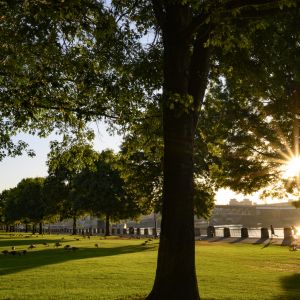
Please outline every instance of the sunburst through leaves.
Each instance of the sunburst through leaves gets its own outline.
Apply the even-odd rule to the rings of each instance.
[[[287,178],[298,177],[300,174],[300,156],[294,156],[282,166],[283,176],[283,178]]]

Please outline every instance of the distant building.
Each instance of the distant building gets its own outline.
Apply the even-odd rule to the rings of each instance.
[[[253,204],[251,200],[247,199],[245,199],[241,201],[239,201],[235,199],[231,199],[229,202],[229,205],[246,205],[251,206]]]
[[[278,228],[292,226],[290,225],[300,226],[300,209],[297,209],[289,203],[281,203],[279,204],[251,205],[216,205],[213,210],[212,215],[208,222],[211,225],[222,225],[239,224],[246,227],[261,227],[268,226],[273,223],[273,226]]]
[[[285,203],[258,205],[252,205],[252,201],[246,199],[235,205],[216,205],[209,220],[199,219],[195,216],[195,229],[200,235],[200,230],[205,232],[206,228],[210,225],[218,226],[227,225],[238,225],[249,228],[269,227],[271,224],[276,228],[290,227],[292,225],[300,228],[300,209],[297,209],[289,203]],[[147,216],[142,216],[137,220],[126,220],[110,225],[113,231],[119,230],[120,232],[124,229],[134,228],[138,228],[142,230],[145,228],[155,228],[160,229],[161,218],[161,214],[151,214]],[[103,232],[105,226],[105,222],[96,218],[87,216],[78,220],[77,225],[79,232],[83,230],[89,230],[93,232],[97,229],[97,232]],[[51,224],[51,228],[56,230],[65,229],[71,230],[72,226],[72,220],[67,220],[55,224]],[[242,204],[240,203],[251,203],[250,205]]]

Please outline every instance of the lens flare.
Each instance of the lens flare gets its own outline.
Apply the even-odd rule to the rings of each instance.
[[[282,166],[283,174],[283,178],[288,178],[295,177],[300,175],[300,156],[294,156],[296,157],[292,157],[287,163]]]

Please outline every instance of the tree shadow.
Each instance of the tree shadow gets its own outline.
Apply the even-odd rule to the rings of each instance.
[[[223,237],[215,237],[211,238],[208,238],[207,241],[212,243],[216,242],[225,241],[229,238]]]
[[[300,274],[292,274],[294,275],[282,277],[281,280],[281,284],[284,290],[284,293],[281,295],[275,297],[274,300],[283,300],[281,299],[290,300],[299,300],[300,298]]]
[[[26,248],[30,245],[33,244],[35,245],[42,244],[46,243],[50,245],[55,243],[58,242],[74,242],[74,238],[64,238],[63,240],[59,238],[55,239],[49,239],[41,237],[33,238],[35,237],[30,237],[28,238],[24,238],[14,239],[10,240],[6,238],[7,239],[1,240],[0,238],[0,247],[5,247],[20,246],[24,248]]]
[[[27,254],[19,256],[20,255],[0,255],[0,276],[19,272],[30,269],[37,268],[43,266],[56,264],[72,260],[86,259],[90,258],[111,256],[118,255],[141,252],[156,249],[154,245],[145,246],[139,245],[131,245],[129,246],[125,246],[110,248],[84,248],[79,246],[77,250],[67,250],[60,248],[44,249],[40,251],[28,251]]]
[[[271,245],[277,245],[276,242],[271,239],[272,240],[270,240],[266,243],[264,243],[261,249],[263,249],[269,247]]]
[[[243,237],[239,237],[229,243],[233,244],[237,243],[242,242],[248,239],[249,238]]]
[[[269,238],[261,238],[257,239],[254,243],[253,241],[253,244],[265,244],[265,242],[269,240]],[[270,241],[267,243],[266,244],[270,244]]]

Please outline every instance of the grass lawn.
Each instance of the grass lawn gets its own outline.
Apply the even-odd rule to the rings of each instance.
[[[17,251],[27,249],[28,253],[20,256],[0,254],[0,300],[53,299],[134,299],[143,298],[151,289],[153,283],[156,265],[158,241],[153,241],[146,245],[142,245],[145,240],[110,238],[106,239],[96,236],[86,239],[79,237],[79,242],[72,236],[46,235],[42,237],[29,235],[13,236],[2,233],[0,237],[0,251],[7,250],[11,251],[11,247],[15,246]],[[201,300],[216,299],[230,299],[237,300],[248,299],[259,300],[263,299],[282,300],[300,299],[300,251],[290,252],[287,248],[273,245],[266,247],[260,245],[196,242],[196,263]],[[75,251],[62,249],[66,245],[77,247]],[[53,246],[56,241],[61,241],[62,246],[57,248]],[[26,248],[32,243],[37,247],[31,250]],[[94,245],[98,244],[99,248]]]

